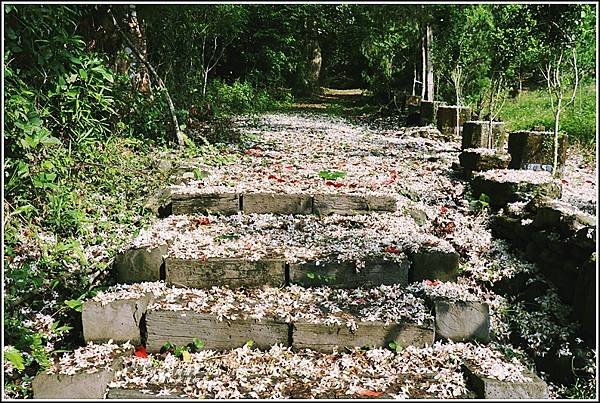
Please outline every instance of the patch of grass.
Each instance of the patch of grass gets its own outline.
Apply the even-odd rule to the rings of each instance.
[[[554,117],[547,91],[542,89],[524,92],[515,98],[507,100],[500,114],[501,119],[506,122],[508,130],[528,130],[537,125],[543,125],[548,130],[552,130],[554,123]],[[577,143],[586,147],[595,147],[596,131],[596,90],[595,83],[580,86],[574,103],[564,110],[560,119],[560,130],[565,132],[570,136],[569,141],[572,145]]]

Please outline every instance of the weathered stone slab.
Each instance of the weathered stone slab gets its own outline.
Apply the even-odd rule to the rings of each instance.
[[[166,395],[164,394],[158,395],[158,391],[155,393],[144,393],[140,390],[136,389],[116,388],[109,388],[106,399],[122,399],[126,400],[141,399],[151,399],[155,400],[172,399],[188,399],[188,397],[182,397],[178,395]]]
[[[493,178],[487,178],[479,174],[475,174],[472,183],[472,187],[475,197],[479,197],[483,193],[489,196],[491,206],[497,208],[503,207],[508,203],[519,201],[528,201],[537,195],[547,196],[553,198],[561,198],[562,186],[557,181],[550,179],[545,182],[533,183],[523,179],[505,180]]]
[[[172,207],[171,205],[172,214],[177,215],[192,214],[199,213],[204,214],[208,212],[226,214],[236,214],[239,210],[239,196],[233,193],[213,194],[181,194],[175,193],[171,195],[172,201]]]
[[[492,148],[501,150],[506,146],[507,136],[504,122],[492,122],[491,145],[490,147],[490,130],[489,121],[468,121],[463,124],[463,127],[461,149],[478,148]]]
[[[578,230],[569,238],[568,243],[569,248],[574,252],[581,256],[588,255],[595,251],[596,245],[596,226],[588,227],[582,228]]]
[[[160,270],[163,263],[163,257],[167,252],[167,245],[161,245],[155,248],[138,248],[128,250],[116,256],[114,264],[114,268],[118,283],[130,283],[158,281],[161,279]]]
[[[390,196],[366,196],[343,194],[321,194],[314,196],[313,207],[313,213],[321,215],[333,214],[333,213],[345,215],[363,213],[373,211],[390,211],[392,212],[396,210],[396,201],[394,197]]]
[[[450,250],[440,249],[433,247],[421,246],[411,257],[412,263],[409,278],[409,282],[418,282],[427,279],[432,280],[451,281],[456,279],[458,270],[459,256],[457,252]]]
[[[144,208],[149,210],[159,217],[163,218],[168,216],[172,214],[171,207],[171,188],[162,188],[164,189],[159,189],[150,194],[145,200],[143,206]]]
[[[357,322],[358,327],[355,332],[351,332],[347,326],[343,325],[339,326],[335,325],[316,324],[305,322],[294,322],[293,327],[293,339],[292,346],[296,349],[302,349],[307,348],[322,352],[330,352],[336,347],[341,350],[345,347],[360,347],[364,346],[385,347],[392,341],[403,347],[412,346],[423,347],[433,344],[433,329],[409,323],[400,323],[387,325],[381,322]]]
[[[513,242],[519,242],[527,239],[531,228],[527,225],[522,225],[522,221],[520,218],[516,218],[505,215],[500,215],[496,214],[491,219],[490,226],[493,236],[507,239]]]
[[[264,193],[252,193],[242,195],[242,204],[244,213],[251,213],[264,214],[268,213],[277,214],[312,214],[312,196],[304,194],[286,194]]]
[[[556,228],[560,230],[563,234],[568,235],[572,234],[586,227],[592,227],[596,225],[596,220],[594,216],[583,212],[577,208],[567,203],[546,197],[539,197],[531,201],[529,208],[535,211],[535,215],[533,221],[532,226],[536,228],[543,229]]]
[[[512,158],[509,168],[514,169],[523,169],[552,171],[553,157],[553,132],[519,131],[521,132],[512,132],[509,134],[508,147],[508,152],[511,154]],[[562,172],[567,157],[566,153],[568,146],[568,136],[564,134],[559,135],[558,160],[558,172]]]
[[[445,102],[435,101],[430,101],[422,100],[421,102],[420,109],[421,125],[427,125],[431,124],[436,123],[438,107],[446,105]]]
[[[512,382],[502,381],[478,375],[474,369],[468,365],[464,365],[463,368],[467,377],[467,383],[475,392],[478,398],[487,399],[494,399],[498,400],[505,399],[548,399],[548,388],[545,382],[540,379],[536,374],[529,370],[524,371],[526,376],[532,379],[532,382]]]
[[[103,399],[105,393],[108,385],[115,373],[114,369],[103,369],[93,374],[83,373],[77,373],[73,375],[55,374],[49,374],[44,372],[36,376],[32,381],[33,395],[34,399],[58,399],[62,400],[67,399],[91,399],[98,400]]]
[[[123,367],[122,358],[123,355],[133,353],[132,349],[115,354],[109,368],[100,368],[94,373],[80,372],[70,375],[57,373],[51,374],[45,371],[35,376],[32,382],[33,395],[34,399],[58,399],[62,400],[69,399],[91,399],[98,400],[103,399],[108,386],[116,372]]]
[[[103,306],[101,302],[98,302],[89,300],[84,302],[82,308],[82,325],[84,338],[86,342],[92,341],[96,343],[105,342],[112,339],[116,343],[122,343],[128,341],[135,345],[141,344],[142,338],[140,326],[148,305],[152,297],[150,293],[142,298],[134,299],[127,299],[112,301]]]
[[[459,154],[459,160],[462,167],[471,171],[480,171],[494,169],[504,169],[508,167],[511,158],[510,154],[502,152],[494,152],[493,150],[485,149],[479,149],[467,149]]]
[[[451,301],[443,299],[439,299],[434,302],[435,310],[435,336],[436,340],[450,340],[455,342],[466,341],[476,341],[486,343],[490,341],[490,324],[489,307],[487,304],[479,302],[455,301]]]
[[[381,285],[390,285],[397,284],[406,285],[408,282],[408,273],[410,265],[408,261],[400,262],[386,261],[382,259],[370,259],[365,263],[365,267],[360,269],[357,273],[355,262],[321,262],[318,266],[316,262],[298,263],[293,263],[289,265],[289,270],[290,282],[304,286],[320,286],[325,285],[336,288],[346,288],[369,287]]]
[[[149,310],[146,317],[147,329],[147,350],[151,352],[158,352],[167,341],[177,345],[187,345],[195,337],[204,341],[205,349],[224,350],[231,349],[243,346],[248,340],[253,340],[256,347],[263,349],[269,349],[274,343],[288,345],[289,325],[269,318],[264,318],[260,321],[255,319],[240,319],[219,321],[217,315],[184,311]]]
[[[258,287],[264,285],[269,285],[277,287],[285,284],[285,261],[278,259],[266,259],[254,261],[230,258],[210,258],[206,260],[194,259],[185,259],[166,257],[165,264],[166,282],[177,286],[201,288],[209,288],[214,286],[245,287]]]
[[[420,112],[421,96],[415,95],[409,95],[406,99],[406,107],[407,111],[406,126],[416,126],[420,125],[421,118],[420,117]]]
[[[471,109],[467,107],[449,106],[439,106],[437,113],[437,127],[443,135],[453,137],[456,133],[457,127],[458,125],[458,135],[462,134],[462,127],[465,122],[471,120]]]

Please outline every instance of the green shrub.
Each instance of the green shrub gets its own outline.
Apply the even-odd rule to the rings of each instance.
[[[235,80],[231,85],[215,77],[209,84],[206,99],[212,105],[215,114],[219,115],[265,111],[272,108],[278,107],[281,104],[265,89],[257,89],[248,81]],[[289,102],[290,96],[285,94],[282,102]]]
[[[115,126],[120,134],[148,139],[165,144],[171,135],[169,130],[172,126],[165,95],[161,90],[155,91],[152,97],[146,96],[137,91],[132,91],[129,77],[122,75],[115,76],[114,90],[118,121]],[[185,120],[179,120],[180,123]]]

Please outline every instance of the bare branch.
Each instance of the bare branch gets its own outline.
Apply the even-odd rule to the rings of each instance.
[[[577,63],[577,59],[576,48],[572,48],[573,61],[573,65],[575,77],[575,81],[573,89],[573,92],[570,99],[565,105],[565,107],[568,106],[574,102],[576,96],[576,92],[578,87],[579,81],[579,77]]]

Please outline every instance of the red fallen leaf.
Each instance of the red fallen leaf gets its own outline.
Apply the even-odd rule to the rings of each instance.
[[[268,176],[268,179],[277,179],[277,177],[276,176],[271,174],[271,175]]]
[[[425,280],[425,285],[429,286],[433,286],[434,287],[439,285],[441,283],[437,280],[432,281],[430,280]]]
[[[563,179],[561,179],[562,184],[568,184],[569,182],[567,180]]]
[[[208,217],[200,217],[202,218],[197,218],[192,220],[191,224],[191,228],[194,229],[201,225],[209,225],[210,223],[210,221]]]
[[[441,214],[443,214],[447,212],[448,210],[448,208],[444,206],[443,205],[440,209]]]
[[[402,252],[400,249],[398,249],[391,245],[387,246],[384,251],[388,253],[391,253],[398,254]]]
[[[594,182],[591,180],[585,180],[586,184],[587,183],[593,184]]]
[[[280,178],[277,178],[277,182],[280,183],[286,182],[285,181],[285,180]]]
[[[301,182],[297,179],[293,179],[295,180],[291,180],[293,181],[291,182],[295,184]]]
[[[337,188],[345,186],[343,183],[335,182],[331,181],[327,181],[326,180],[325,185],[329,186],[333,186]]]
[[[289,170],[294,169],[294,167],[290,165],[284,167],[287,169],[291,169]]]
[[[379,392],[365,389],[361,389],[357,391],[356,394],[360,396],[371,397],[378,397],[383,395],[385,393],[383,392]]]
[[[140,345],[135,348],[135,352],[134,355],[140,358],[148,358],[148,355],[146,350],[144,346]]]

